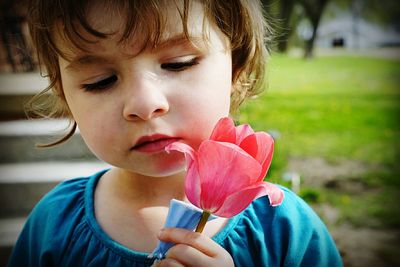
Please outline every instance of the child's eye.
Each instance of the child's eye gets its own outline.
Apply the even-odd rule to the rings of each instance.
[[[118,79],[119,78],[115,75],[111,75],[113,76],[110,76],[97,82],[88,84],[83,84],[82,87],[85,91],[100,91],[108,88],[112,86]]]
[[[161,64],[161,68],[167,70],[177,72],[185,70],[193,66],[198,64],[199,62],[198,58],[193,58],[185,61],[181,61],[166,63]]]

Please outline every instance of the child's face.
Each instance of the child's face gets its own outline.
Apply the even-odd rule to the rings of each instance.
[[[139,53],[141,46],[140,35],[135,35],[129,44],[121,45],[118,41],[118,35],[107,39],[101,39],[96,43],[89,45],[89,52],[74,53],[68,50],[66,45],[61,44],[64,49],[69,51],[73,59],[68,61],[60,57],[59,61],[63,88],[67,103],[84,139],[89,147],[98,157],[112,165],[145,175],[154,176],[163,176],[170,175],[182,170],[184,166],[184,158],[180,153],[174,152],[168,155],[164,150],[164,146],[175,139],[194,146],[209,137],[214,126],[218,119],[229,115],[232,83],[231,78],[232,69],[230,49],[226,37],[213,25],[208,25],[209,41],[207,46],[202,40],[203,10],[199,4],[194,4],[191,10],[188,25],[190,36],[198,39],[194,48],[185,38],[179,38],[183,33],[181,19],[175,8],[168,11],[168,25],[161,45],[154,49],[149,48]],[[90,9],[89,20],[101,31],[116,31],[124,21],[117,16],[108,14],[100,7]],[[156,139],[168,137],[166,141],[157,141],[145,146],[135,146],[143,136],[152,136]],[[90,39],[95,38],[86,34]]]

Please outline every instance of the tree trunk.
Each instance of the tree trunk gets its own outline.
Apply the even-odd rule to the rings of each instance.
[[[278,1],[274,0],[262,0],[261,2],[265,11],[268,15],[273,17],[272,22],[279,25],[273,29],[276,31],[276,38],[277,50],[280,52],[286,52],[288,47],[288,42],[292,31],[290,23],[295,3],[295,0],[282,0]]]
[[[280,3],[279,19],[281,20],[281,31],[278,40],[278,51],[284,53],[282,52],[286,52],[288,47],[288,43],[292,30],[290,23],[294,7],[294,0],[282,0]]]
[[[301,0],[300,3],[304,9],[306,15],[311,22],[313,29],[312,35],[310,39],[306,41],[304,53],[304,57],[308,59],[313,57],[314,47],[314,45],[320,20],[323,14],[323,12],[329,0]]]
[[[320,20],[320,17],[318,17],[318,19],[312,23],[312,25],[313,29],[311,38],[308,40],[306,40],[304,55],[304,58],[309,59],[313,57],[314,48],[315,40],[317,36],[317,32]]]

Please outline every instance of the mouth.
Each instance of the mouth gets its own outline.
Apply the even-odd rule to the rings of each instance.
[[[159,134],[154,134],[156,135],[145,136],[141,137],[131,149],[131,150],[146,153],[154,153],[161,152],[165,151],[165,147],[170,144],[172,143],[180,140],[180,138],[163,135]]]

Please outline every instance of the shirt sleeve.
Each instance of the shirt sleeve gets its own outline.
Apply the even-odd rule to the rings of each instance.
[[[335,243],[326,226],[314,211],[303,200],[287,189],[284,189],[285,195],[285,199],[282,205],[276,209],[277,215],[279,222],[278,226],[281,233],[274,236],[279,237],[283,244],[281,254],[283,261],[282,266],[296,266],[339,267],[343,266],[342,260]]]
[[[43,208],[45,203],[42,200],[34,209],[28,218],[22,230],[14,247],[7,266],[9,267],[26,266],[34,267],[37,266],[56,266],[51,251],[51,227],[49,224],[49,219],[46,210]]]
[[[268,197],[262,197],[257,199],[242,213],[233,219],[232,227],[227,235],[222,238],[222,243],[224,247],[231,255],[235,262],[236,266],[273,266],[296,267],[339,267],[343,266],[341,257],[331,236],[326,226],[314,211],[299,197],[291,191],[282,187],[285,196],[282,204],[273,208],[269,202]]]
[[[43,198],[39,202],[32,211],[27,220],[18,238],[8,262],[8,267],[16,267],[25,266],[34,267],[39,266],[43,267],[52,266],[57,266],[70,242],[75,227],[81,219],[83,211],[83,206],[82,193],[84,189],[84,185],[83,180],[74,179],[60,184]]]
[[[55,266],[54,262],[52,258],[51,253],[46,253],[45,243],[47,238],[45,233],[46,229],[45,220],[38,220],[36,214],[32,214],[27,221],[14,247],[7,266],[9,267],[28,266],[32,267],[39,266]]]

